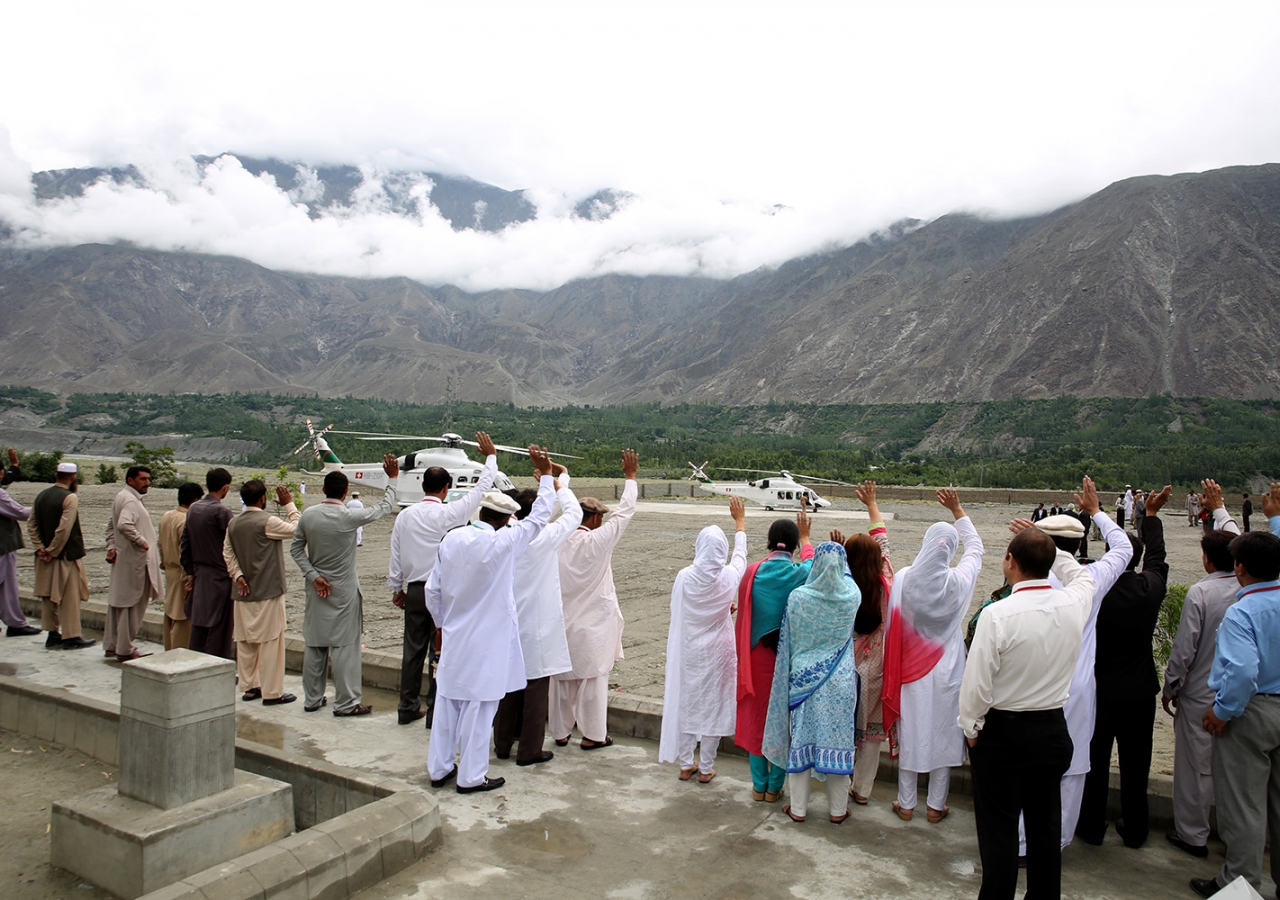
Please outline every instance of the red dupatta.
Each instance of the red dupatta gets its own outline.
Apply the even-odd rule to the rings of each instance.
[[[945,650],[943,644],[935,644],[922,636],[906,622],[899,604],[891,606],[885,641],[882,699],[883,709],[883,726],[886,734],[901,715],[901,689],[903,684],[914,682],[928,675],[940,660]]]

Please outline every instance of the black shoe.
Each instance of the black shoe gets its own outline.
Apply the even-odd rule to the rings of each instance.
[[[68,650],[82,649],[94,646],[98,642],[95,640],[85,639],[81,637],[62,639],[60,643],[61,649]],[[141,654],[145,656],[149,654]]]
[[[436,788],[440,788],[456,777],[457,773],[457,768],[455,765],[446,775],[439,779],[431,779],[431,787]]]
[[[316,712],[321,708],[327,706],[328,700],[327,696],[324,696],[319,703],[313,706],[304,706],[304,712]]]
[[[431,730],[433,718],[434,710],[432,707],[425,710],[425,730]]]
[[[411,724],[427,716],[426,710],[419,709],[419,710],[407,713],[405,712],[399,712],[398,717],[398,724],[403,726]]]
[[[37,627],[29,625],[21,626],[9,626],[6,631],[6,636],[11,637],[38,635],[37,634],[41,633],[41,629]]]
[[[1027,866],[1027,859],[1026,855],[1020,855],[1018,858],[1018,867],[1021,869],[1025,869]]]
[[[1221,889],[1215,879],[1204,879],[1194,878],[1190,880],[1190,888],[1202,897],[1210,897],[1217,893]]]
[[[1102,846],[1106,835],[1107,827],[1104,823],[1102,830],[1096,836],[1078,828],[1075,832],[1075,837],[1087,844],[1094,846]]]
[[[1148,834],[1144,833],[1139,837],[1126,828],[1124,820],[1121,819],[1116,822],[1116,829],[1117,833],[1122,839],[1125,846],[1132,849],[1139,849],[1145,844]]]
[[[1187,842],[1180,838],[1176,831],[1170,831],[1166,833],[1166,838],[1169,843],[1175,847],[1195,857],[1200,858],[1208,857],[1208,848],[1204,845],[1194,845]]]
[[[517,765],[522,767],[529,766],[549,761],[555,757],[553,751],[544,751],[539,757],[528,760],[517,760]]]
[[[503,752],[499,752],[495,750],[495,755],[498,759],[503,760],[509,760],[510,756],[510,751]]]
[[[505,785],[505,778],[501,777],[494,779],[486,777],[481,784],[469,787],[464,787],[459,784],[456,788],[456,792],[460,794],[466,794],[476,792],[482,792],[494,790],[500,788]]]
[[[55,631],[50,631],[47,636],[45,647],[48,650],[57,650],[62,648],[63,639],[60,633]]]
[[[297,696],[290,693],[283,693],[279,698],[264,698],[262,702],[264,706],[287,704],[297,701]]]

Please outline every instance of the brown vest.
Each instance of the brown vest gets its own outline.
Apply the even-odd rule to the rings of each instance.
[[[250,586],[250,595],[242,597],[237,591],[233,591],[233,597],[239,601],[251,602],[271,599],[283,595],[287,589],[283,542],[267,537],[265,528],[269,514],[264,510],[250,507],[229,522],[227,532],[232,548],[243,574]]]
[[[41,492],[34,501],[32,515],[36,517],[37,531],[42,543],[47,546],[52,542],[62,515],[63,501],[72,492],[63,486],[55,484]],[[83,558],[86,553],[78,514],[69,536],[62,550],[56,558],[71,561]]]

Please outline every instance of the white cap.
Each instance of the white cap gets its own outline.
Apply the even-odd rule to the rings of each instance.
[[[1053,537],[1074,538],[1080,538],[1084,536],[1086,529],[1080,519],[1072,515],[1061,514],[1047,517],[1036,523],[1036,527]]]
[[[57,474],[75,474],[78,472],[78,468],[75,463],[63,462],[58,464],[56,470]]]
[[[513,499],[502,492],[494,491],[487,491],[482,496],[480,507],[503,514],[514,515],[520,508],[519,504]]]

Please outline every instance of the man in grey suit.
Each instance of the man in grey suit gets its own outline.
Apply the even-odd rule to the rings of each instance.
[[[303,675],[304,709],[312,713],[328,702],[325,693],[327,664],[331,662],[336,690],[334,716],[354,716],[370,714],[372,706],[362,705],[360,640],[362,629],[362,602],[356,565],[357,529],[395,510],[396,482],[399,472],[398,460],[388,453],[382,462],[389,482],[381,502],[370,508],[348,509],[344,503],[348,488],[348,477],[337,469],[326,474],[323,484],[325,501],[303,511],[292,540],[291,555],[302,571],[306,584],[303,632],[305,644]]]

